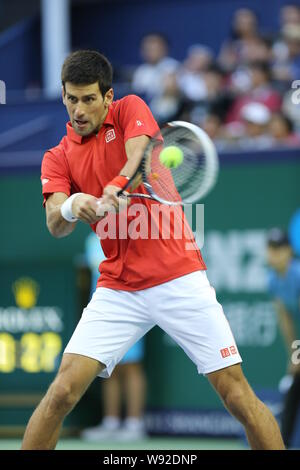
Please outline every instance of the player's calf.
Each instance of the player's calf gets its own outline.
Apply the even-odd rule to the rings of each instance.
[[[244,427],[251,449],[272,450],[284,449],[284,446],[277,422],[268,408],[257,398],[243,374],[240,365],[235,365],[224,369],[220,370],[208,375],[208,378],[220,396],[229,412],[240,421]]]

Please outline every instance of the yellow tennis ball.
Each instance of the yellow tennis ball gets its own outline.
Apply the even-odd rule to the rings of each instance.
[[[161,152],[159,156],[160,161],[165,167],[170,168],[176,168],[181,164],[182,164],[184,156],[182,151],[179,147],[175,146],[169,146],[164,148]]]

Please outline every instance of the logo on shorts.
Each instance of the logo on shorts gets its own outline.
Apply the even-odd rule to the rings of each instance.
[[[225,358],[231,356],[229,355],[233,355],[237,354],[237,350],[235,346],[233,345],[228,348],[221,349],[220,351],[222,358]]]
[[[230,356],[230,353],[228,348],[225,348],[220,350],[222,357],[223,358],[225,358]]]
[[[107,131],[105,137],[106,143],[108,143],[116,138],[115,132],[114,129],[111,129]]]

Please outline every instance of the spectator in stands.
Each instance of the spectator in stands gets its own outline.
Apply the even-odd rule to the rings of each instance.
[[[241,120],[241,110],[246,103],[257,102],[264,104],[270,111],[274,112],[279,110],[281,106],[281,95],[273,88],[271,80],[271,70],[269,64],[262,62],[255,62],[249,65],[249,70],[251,82],[251,87],[248,92],[241,96],[237,97],[228,113],[227,120],[229,122]]]
[[[288,4],[283,6],[280,10],[280,22],[282,27],[292,24],[300,25],[300,5],[298,4]]]
[[[268,127],[271,118],[271,114],[268,108],[264,105],[260,103],[254,103],[254,102],[245,105],[241,110],[241,116],[243,120],[244,128],[244,134],[242,138],[239,143],[241,148],[248,148],[263,149],[270,148],[272,144],[272,140],[268,132]]]
[[[208,114],[202,123],[202,127],[204,131],[208,134],[213,141],[218,151],[222,151],[227,150],[233,147],[233,135],[230,140],[225,132],[225,130],[222,124],[222,121],[219,114],[215,114],[211,113],[212,114]]]
[[[288,61],[287,65],[288,69],[288,75],[291,80],[299,79],[300,73],[300,24],[289,24],[284,27],[283,32],[283,36],[286,42],[288,49]]]
[[[251,76],[248,65],[252,63],[262,63],[271,64],[273,59],[272,40],[268,37],[264,37],[258,36],[253,38],[251,42],[248,43],[244,50],[244,62],[239,63],[232,73],[230,75],[228,82],[228,86],[231,91],[236,94],[244,93],[248,92],[251,88]]]
[[[211,112],[220,116],[222,120],[224,120],[231,105],[233,101],[233,97],[230,91],[226,87],[225,73],[219,66],[215,64],[210,66],[204,74],[204,79],[206,87],[206,100],[208,101]]]
[[[284,26],[281,31],[281,39],[275,43],[273,48],[275,59],[273,70],[274,77],[278,80],[287,82],[288,85],[291,80],[299,79],[300,73],[300,23],[293,24],[289,23]]]
[[[297,414],[300,408],[300,364],[293,361],[293,343],[300,338],[300,261],[294,257],[287,234],[282,230],[278,228],[273,228],[269,233],[267,243],[267,260],[270,267],[268,285],[268,289],[273,299],[278,318],[279,327],[285,343],[288,358],[287,365],[287,374],[291,376],[292,382],[286,394],[282,416],[282,434],[284,442],[287,448],[291,447],[293,434],[296,422]]]
[[[80,437],[89,441],[109,440],[132,441],[145,438],[145,430],[143,416],[146,384],[142,363],[144,352],[144,340],[141,339],[129,349],[121,361],[114,370],[112,375],[102,383],[103,401],[103,420],[99,425],[83,430]],[[92,232],[87,237],[85,247],[86,259],[91,271],[91,295],[94,293],[99,276],[99,263],[105,259],[98,237]],[[123,394],[125,396],[126,412],[124,423],[121,422],[121,407]]]
[[[255,14],[252,10],[244,8],[236,10],[233,19],[231,37],[230,39],[225,41],[221,48],[221,51],[219,57],[219,63],[224,69],[230,72],[237,68],[238,64],[247,62],[245,55],[248,47],[259,35],[257,18]]]
[[[292,121],[286,116],[281,112],[277,112],[272,115],[269,125],[269,131],[274,141],[273,145],[277,146],[300,147],[300,136],[294,132],[294,127]]]
[[[188,101],[181,91],[178,85],[176,73],[167,73],[164,77],[162,81],[160,93],[150,101],[149,105],[159,125],[162,125],[167,122],[178,119],[183,119],[186,112],[188,112],[190,106]]]
[[[254,37],[252,41],[248,43],[247,47],[245,47],[245,63],[248,64],[256,62],[263,62],[269,64],[272,62],[272,39],[267,36],[258,36]]]
[[[191,112],[191,118],[194,123],[201,124],[209,114],[216,114],[220,117],[222,121],[224,120],[230,107],[232,104],[232,97],[230,92],[226,90],[225,75],[222,69],[217,64],[211,64],[207,70],[203,72],[203,80],[205,88],[205,93],[202,99],[195,103]]]
[[[168,57],[168,52],[169,46],[167,38],[160,33],[151,33],[144,36],[141,43],[141,53],[144,63],[137,68],[133,76],[132,87],[134,92],[143,96],[147,101],[160,94],[161,84],[166,74],[176,71],[179,64],[175,59]]]
[[[212,140],[216,141],[222,134],[222,121],[219,116],[220,115],[214,114],[210,114],[208,115],[207,115],[203,123],[203,128]]]
[[[191,45],[188,50],[187,57],[178,72],[178,82],[181,89],[185,96],[192,101],[198,101],[204,99],[206,96],[206,87],[204,79],[204,73],[211,65],[213,61],[213,53],[211,49],[206,46],[199,44]]]

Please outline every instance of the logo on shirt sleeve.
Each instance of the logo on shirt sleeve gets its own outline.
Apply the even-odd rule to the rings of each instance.
[[[43,178],[42,181],[42,185],[44,185],[49,182],[49,179],[45,178]]]
[[[106,132],[105,137],[106,143],[108,143],[116,138],[115,132],[114,129],[111,129]]]
[[[138,127],[143,126],[144,126],[144,125],[143,121],[137,120],[136,122],[137,126],[140,126]]]

